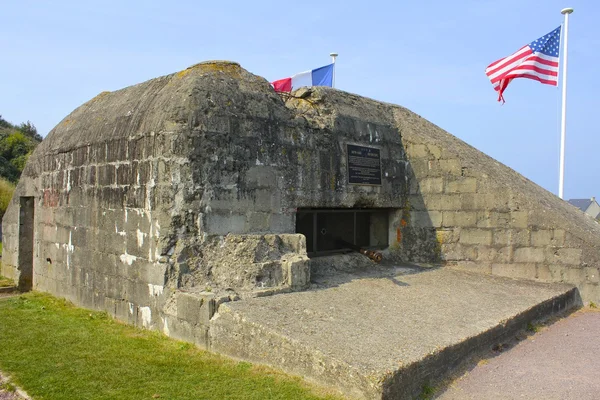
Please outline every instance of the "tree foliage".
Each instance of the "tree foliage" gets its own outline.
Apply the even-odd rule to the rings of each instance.
[[[2,219],[12,197],[15,188],[15,184],[3,178],[0,178],[0,220]]]
[[[29,156],[42,139],[34,125],[29,121],[15,125],[3,119],[0,114],[0,177],[14,183],[17,182],[26,163]]]

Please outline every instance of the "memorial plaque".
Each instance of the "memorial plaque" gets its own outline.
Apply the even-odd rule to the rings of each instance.
[[[347,149],[348,181],[350,184],[371,185],[381,185],[381,172],[380,149],[348,144]]]

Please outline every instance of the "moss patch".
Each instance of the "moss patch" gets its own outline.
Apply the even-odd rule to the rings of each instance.
[[[9,287],[14,286],[14,282],[10,279],[4,277],[0,275],[0,288],[3,287]]]

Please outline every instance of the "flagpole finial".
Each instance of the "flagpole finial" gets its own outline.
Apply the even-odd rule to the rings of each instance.
[[[336,58],[338,55],[338,53],[334,52],[333,52],[329,54],[332,58],[333,69],[332,78],[332,87],[335,88],[335,68]]]
[[[561,14],[570,14],[575,10],[572,8],[565,8],[561,10]]]

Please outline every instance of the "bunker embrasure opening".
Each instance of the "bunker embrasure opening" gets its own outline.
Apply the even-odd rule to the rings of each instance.
[[[298,209],[296,217],[296,233],[305,234],[308,256],[312,257],[354,251],[358,247],[371,250],[382,249],[388,247],[388,228],[389,210],[385,209]]]

